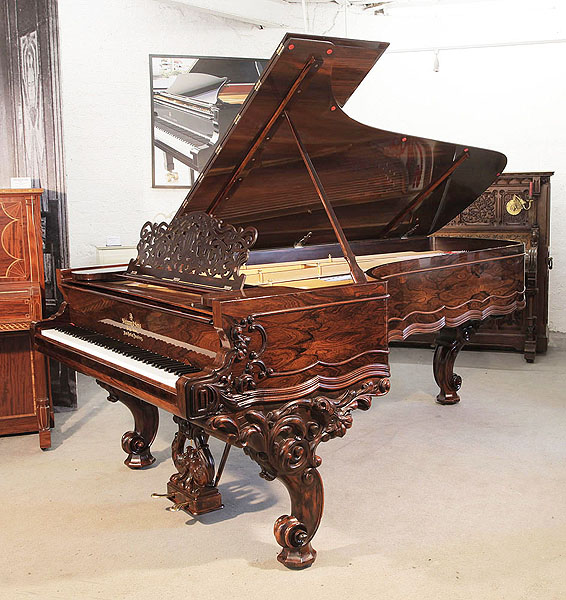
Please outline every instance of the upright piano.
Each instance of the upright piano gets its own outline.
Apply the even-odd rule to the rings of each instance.
[[[142,228],[137,257],[126,266],[67,269],[58,274],[64,302],[56,316],[35,324],[36,348],[83,373],[95,377],[113,401],[123,402],[133,413],[135,427],[121,438],[129,468],[142,468],[154,462],[150,450],[158,425],[158,407],[172,414],[179,428],[171,446],[175,471],[165,493],[176,509],[198,515],[223,507],[218,484],[230,447],[239,447],[261,467],[260,477],[281,480],[290,494],[291,510],[275,521],[275,537],[282,549],[277,559],[290,569],[311,566],[317,554],[310,544],[322,517],[323,491],[317,445],[348,432],[354,409],[365,410],[389,389],[388,343],[421,332],[438,332],[432,366],[441,405],[458,403],[461,378],[452,370],[457,354],[482,320],[524,307],[524,248],[511,241],[430,237],[484,192],[504,167],[507,159],[498,152],[377,129],[355,122],[341,108],[386,48],[387,43],[287,34],[195,185],[170,223],[147,223]],[[208,446],[209,435],[227,444],[217,467]]]

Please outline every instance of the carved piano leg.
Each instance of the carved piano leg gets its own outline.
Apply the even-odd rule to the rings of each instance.
[[[274,535],[282,549],[277,558],[283,564],[288,568],[299,569],[309,567],[315,561],[317,553],[311,545],[311,541],[315,534],[322,518],[324,499],[322,479],[315,465],[320,465],[321,459],[314,454],[314,449],[305,451],[305,447],[298,441],[295,446],[294,440],[287,438],[280,451],[289,453],[287,457],[280,457],[281,461],[288,460],[288,473],[280,473],[276,476],[285,486],[289,493],[291,501],[291,514],[279,516],[274,525]],[[274,466],[264,462],[257,455],[253,457],[264,469],[260,475],[267,479],[274,479],[266,469],[272,470]]]
[[[462,380],[460,376],[454,373],[453,369],[456,358],[458,354],[463,347],[470,339],[477,326],[473,322],[469,322],[459,327],[455,328],[447,327],[438,332],[435,342],[435,350],[433,362],[433,371],[435,380],[441,390],[437,396],[436,401],[441,404],[446,405],[456,404],[461,400],[457,392],[461,386]]]
[[[153,464],[155,460],[150,451],[150,447],[156,435],[159,421],[158,408],[126,393],[115,389],[98,381],[98,384],[109,392],[108,400],[112,402],[120,402],[129,408],[134,418],[134,430],[125,432],[122,438],[122,448],[128,455],[124,462],[130,469],[139,469]]]
[[[314,562],[317,554],[310,543],[321,521],[323,506],[323,485],[318,469],[322,460],[315,454],[318,443],[337,437],[342,437],[352,425],[352,411],[356,409],[367,410],[371,405],[371,396],[385,394],[389,389],[389,380],[384,378],[369,381],[334,398],[322,397],[306,398],[290,402],[273,411],[250,410],[237,416],[219,415],[208,419],[206,425],[211,431],[220,433],[232,444],[243,447],[245,453],[261,466],[260,476],[268,480],[279,479],[288,490],[291,500],[291,514],[282,516],[275,522],[274,533],[277,541],[283,548],[277,559],[287,567],[297,569],[308,567]]]
[[[172,445],[172,457],[178,472],[171,477],[167,487],[167,497],[175,503],[174,509],[184,511],[194,515],[202,514],[223,508],[221,496],[215,484],[215,464],[207,442],[209,437],[203,429],[175,415],[174,420],[179,426]]]

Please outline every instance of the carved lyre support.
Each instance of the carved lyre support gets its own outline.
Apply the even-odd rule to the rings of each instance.
[[[193,515],[198,515],[223,508],[221,496],[215,484],[215,464],[208,445],[208,436],[203,429],[175,415],[174,420],[179,427],[172,444],[172,458],[178,472],[171,477],[167,487],[167,497],[174,502],[177,510],[183,510]]]
[[[159,421],[158,408],[126,393],[115,389],[97,380],[98,384],[109,392],[108,400],[112,402],[120,402],[129,408],[134,418],[134,430],[125,432],[122,437],[122,448],[128,455],[124,462],[130,469],[138,469],[146,467],[154,463],[155,459],[150,452],[150,447],[156,435]]]
[[[366,382],[358,388],[349,390],[334,398],[320,396],[291,401],[277,409],[267,413],[257,410],[250,410],[237,416],[219,415],[208,419],[205,426],[222,434],[231,443],[241,447],[261,468],[260,476],[268,480],[279,479],[288,490],[291,501],[291,514],[279,516],[274,525],[274,532],[277,542],[283,547],[277,559],[287,567],[298,569],[310,566],[316,558],[316,551],[312,548],[311,541],[317,530],[322,517],[323,505],[323,485],[318,469],[322,461],[316,454],[316,448],[320,442],[343,436],[353,423],[352,411],[356,409],[366,410],[370,408],[372,395],[384,395],[389,389],[389,380],[385,378]]]
[[[460,398],[457,392],[460,388],[462,383],[462,378],[453,371],[455,361],[461,349],[468,342],[478,326],[476,322],[469,322],[457,328],[444,328],[438,332],[435,342],[435,350],[433,362],[433,371],[435,380],[439,387],[440,391],[436,399],[439,404],[448,405],[459,403]]]

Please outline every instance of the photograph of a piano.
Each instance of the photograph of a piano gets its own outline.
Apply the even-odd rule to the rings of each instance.
[[[287,34],[216,151],[170,223],[147,223],[142,229],[137,258],[124,266],[67,269],[58,274],[64,302],[56,315],[35,325],[35,346],[45,354],[97,379],[112,400],[124,403],[133,413],[135,427],[121,438],[129,468],[141,468],[153,463],[150,448],[158,427],[158,408],[172,414],[179,428],[171,447],[176,472],[169,481],[166,496],[178,508],[196,516],[223,507],[218,485],[231,446],[238,447],[259,464],[262,478],[280,480],[290,493],[291,510],[275,521],[274,534],[282,549],[277,559],[289,568],[306,568],[317,555],[311,544],[322,517],[323,490],[317,446],[349,431],[355,409],[365,410],[390,388],[389,343],[421,332],[438,332],[433,362],[439,404],[457,404],[461,379],[453,370],[457,354],[484,318],[512,313],[524,307],[524,248],[513,241],[430,236],[473,202],[503,170],[507,159],[498,152],[376,129],[351,120],[341,108],[387,47],[386,43],[294,34]],[[209,435],[227,443],[217,468],[208,445]]]
[[[216,146],[234,120],[247,96],[253,89],[268,61],[264,59],[245,58],[150,55],[152,94],[152,142],[153,170],[152,179],[154,187],[191,187],[213,152]]]

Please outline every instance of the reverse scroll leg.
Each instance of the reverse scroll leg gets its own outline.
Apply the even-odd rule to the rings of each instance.
[[[292,569],[302,569],[311,566],[316,558],[316,552],[311,545],[311,541],[317,531],[322,517],[324,500],[322,480],[317,468],[322,461],[315,453],[315,446],[322,438],[300,439],[304,429],[296,414],[287,415],[284,420],[274,424],[272,428],[277,436],[271,454],[252,446],[259,440],[250,439],[250,443],[244,446],[244,451],[262,467],[260,477],[270,481],[276,479],[280,480],[288,490],[291,501],[291,514],[279,516],[274,525],[274,535],[282,549],[277,558],[285,566]],[[261,440],[259,447],[265,448],[265,440]],[[262,414],[262,424],[268,423]],[[258,431],[252,433],[254,439]]]
[[[433,362],[433,371],[435,380],[441,390],[437,396],[436,401],[441,404],[446,405],[456,404],[461,400],[457,392],[461,388],[462,378],[453,371],[455,361],[458,354],[463,347],[469,340],[476,327],[475,323],[469,322],[462,326],[455,328],[445,328],[438,332],[435,342],[435,350]]]
[[[290,476],[280,476],[279,478],[288,490],[291,500],[291,514],[279,517],[274,526],[274,534],[277,542],[283,547],[277,559],[288,568],[301,569],[312,565],[316,557],[316,551],[312,548],[311,541],[317,530],[322,517],[324,500],[322,480],[317,469],[307,469],[301,474]]]
[[[130,469],[138,469],[146,467],[154,463],[155,459],[150,452],[150,447],[156,435],[159,421],[158,411],[156,407],[141,400],[129,394],[122,392],[98,382],[103,387],[109,391],[108,400],[112,402],[120,402],[129,408],[134,418],[134,430],[125,432],[122,438],[122,448],[128,455],[124,462]]]
[[[194,515],[199,515],[219,509],[223,507],[221,496],[216,486],[214,461],[208,445],[208,436],[203,429],[179,417],[174,417],[174,421],[178,424],[179,429],[175,436],[172,446],[172,457],[178,472],[171,477],[167,487],[167,495],[175,504],[175,509],[182,510]]]
[[[246,453],[263,468],[259,475],[268,480],[278,479],[287,487],[291,500],[291,514],[282,516],[275,522],[274,533],[277,541],[283,548],[277,559],[288,568],[301,569],[310,566],[315,561],[316,551],[312,548],[311,541],[319,526],[322,516],[324,500],[322,480],[318,470],[322,460],[315,454],[318,443],[337,437],[342,437],[352,425],[352,411],[356,409],[367,410],[371,405],[372,396],[385,394],[389,389],[389,379],[383,378],[364,383],[357,389],[351,389],[336,397],[322,397],[308,398],[289,402],[278,409],[265,414],[259,411],[250,411],[243,415],[248,424],[240,426],[233,422],[231,431],[238,431],[238,441]],[[229,432],[230,428],[219,418],[216,426]],[[210,425],[215,426],[214,418]]]

